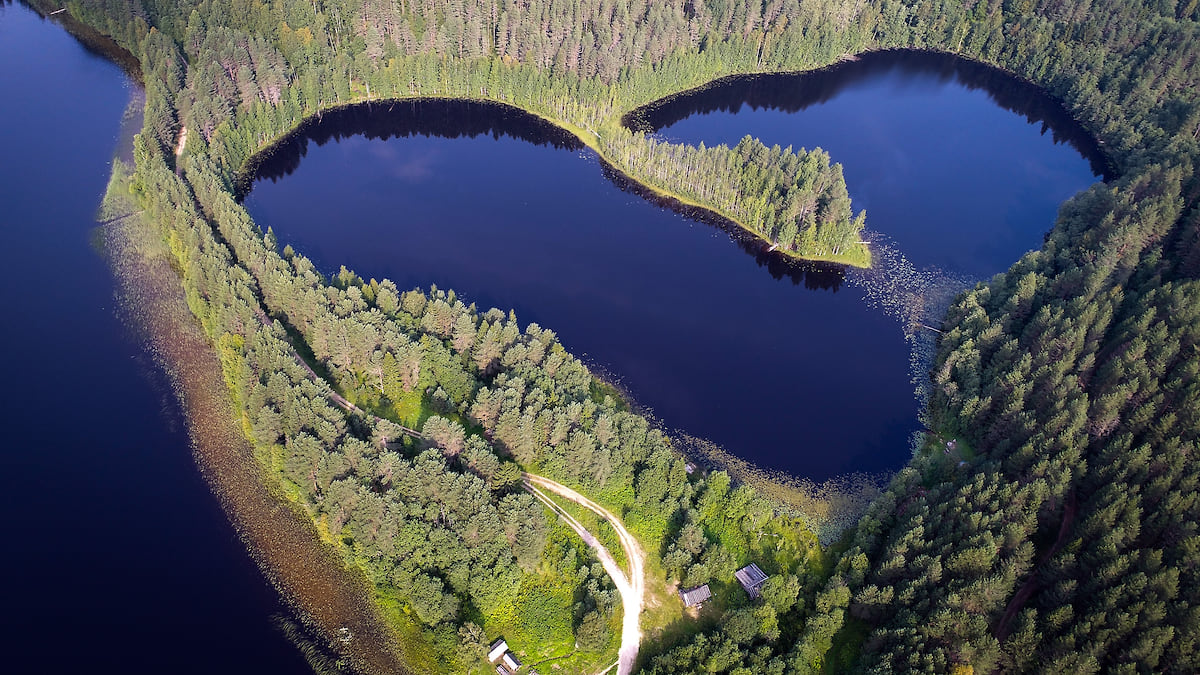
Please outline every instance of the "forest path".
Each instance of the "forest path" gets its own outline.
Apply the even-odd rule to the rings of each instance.
[[[361,409],[344,397],[337,393],[325,379],[321,377],[295,347],[290,337],[285,337],[291,348],[292,355],[296,362],[305,369],[310,380],[327,388],[327,397],[339,407],[348,412],[358,413],[371,418],[376,424],[387,422],[406,435],[420,439],[426,438],[420,432],[402,425],[382,419]],[[263,326],[271,326],[272,320],[260,306],[254,309]]]
[[[993,636],[1002,641],[1010,635],[1013,621],[1018,613],[1039,589],[1041,585],[1037,572],[1060,550],[1066,541],[1077,512],[1077,502],[1073,492],[1068,494],[1063,516],[1057,537],[1051,548],[1043,554],[1031,569],[1027,580],[1013,597],[993,632]]]
[[[609,574],[622,597],[623,613],[622,638],[617,665],[617,675],[631,675],[639,651],[641,636],[639,621],[645,602],[644,554],[637,541],[616,516],[603,507],[574,490],[544,477],[522,473],[526,487],[540,501],[557,514],[597,553],[603,567]],[[628,575],[620,567],[605,547],[581,524],[536,488],[542,488],[582,506],[609,522],[617,534],[629,565]],[[327,394],[333,402],[344,410],[368,414],[330,388]],[[292,355],[305,370],[312,381],[321,383],[325,382],[292,345]],[[420,432],[395,424],[404,433],[417,438],[425,438]],[[261,308],[257,308],[258,316],[263,325],[270,325],[271,320]],[[377,424],[383,420],[372,415]]]
[[[527,488],[541,501],[556,513],[596,551],[602,565],[612,578],[622,598],[623,611],[622,638],[617,667],[617,675],[629,675],[633,670],[642,637],[639,624],[641,612],[645,604],[644,554],[637,541],[616,516],[603,507],[577,492],[552,480],[525,472],[523,476]],[[616,562],[604,546],[576,520],[540,492],[538,488],[554,493],[591,511],[607,521],[616,531],[628,563],[628,575]]]

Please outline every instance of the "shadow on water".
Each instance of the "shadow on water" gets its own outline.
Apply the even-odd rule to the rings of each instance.
[[[585,146],[572,134],[542,119],[515,107],[503,104],[441,99],[415,99],[411,100],[375,102],[345,106],[308,119],[292,132],[252,158],[243,169],[238,180],[239,197],[245,198],[255,181],[266,179],[275,182],[293,173],[306,155],[310,142],[320,146],[359,135],[371,140],[385,140],[418,136],[452,139],[490,136],[494,138],[509,137],[536,145],[574,151],[582,150]]]
[[[850,193],[864,202],[878,229],[869,234],[876,265],[865,271],[787,261],[718,216],[657,195],[603,161],[598,168],[618,190],[596,189],[594,168],[552,148],[581,151],[577,138],[541,119],[505,105],[431,99],[358,105],[312,119],[244,167],[243,197],[257,179],[270,178],[245,200],[253,216],[330,271],[341,264],[407,285],[446,284],[486,305],[515,308],[519,315],[556,329],[572,349],[609,370],[669,427],[685,429],[756,465],[820,481],[847,473],[892,470],[906,458],[945,305],[970,281],[992,276],[1036,244],[1062,200],[1095,180],[1086,167],[1104,159],[1054,100],[1008,74],[942,55],[887,51],[810,74],[728,79],[641,110],[643,128],[656,128],[692,114],[671,132],[692,142],[726,142],[749,131],[788,139],[845,141],[833,156],[860,170]],[[706,237],[678,224],[665,210],[714,228]],[[744,118],[718,114],[686,131],[708,111],[742,109]],[[754,260],[756,268],[728,246],[726,236]],[[746,105],[772,109],[752,120]],[[521,149],[522,141],[551,150]],[[945,119],[959,121],[949,134]]]
[[[721,230],[746,253],[754,258],[759,267],[765,268],[775,280],[790,279],[794,285],[802,286],[809,290],[827,290],[837,292],[846,280],[846,268],[840,265],[797,260],[772,252],[763,241],[727,219],[705,209],[691,206],[672,198],[658,194],[633,180],[607,162],[601,161],[602,171],[605,177],[624,192],[636,195],[654,204]]]
[[[307,154],[310,142],[319,146],[357,136],[377,141],[418,136],[452,139],[489,136],[495,139],[506,137],[563,150],[578,151],[586,148],[574,135],[542,119],[517,108],[503,104],[437,99],[378,102],[346,106],[309,119],[293,132],[251,159],[241,173],[237,181],[239,197],[244,198],[259,179],[277,182],[295,172]],[[636,195],[660,207],[721,230],[776,280],[788,279],[811,290],[838,290],[846,280],[846,270],[840,265],[799,261],[771,252],[766,244],[727,219],[712,212],[655,193],[601,159],[602,174],[624,192]]]
[[[119,45],[112,39],[76,19],[68,12],[53,14],[33,3],[22,0],[20,4],[35,12],[40,18],[58,24],[80,44],[88,53],[110,61],[120,67],[124,74],[140,86],[144,85],[140,61],[135,55]],[[12,4],[10,0],[4,0],[0,5]]]
[[[725,77],[701,87],[665,98],[629,112],[622,120],[626,127],[638,131],[655,132],[693,115],[720,111],[735,113],[745,106],[795,113],[830,101],[857,84],[896,71],[934,75],[943,83],[955,82],[970,90],[982,90],[1000,107],[1023,117],[1032,124],[1041,124],[1043,134],[1049,130],[1055,143],[1065,143],[1075,149],[1091,166],[1093,173],[1109,181],[1115,172],[1095,140],[1071,115],[1062,104],[1039,87],[1002,70],[950,54],[908,50],[887,50],[862,54],[854,60],[844,61],[823,69],[809,72]]]

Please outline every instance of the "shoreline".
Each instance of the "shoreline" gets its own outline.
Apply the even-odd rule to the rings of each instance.
[[[620,122],[626,129],[658,132],[662,127],[652,127],[645,117],[686,99],[725,87],[773,77],[797,78],[830,74],[840,69],[850,67],[864,59],[881,58],[888,55],[947,58],[955,65],[980,69],[991,75],[1007,78],[1056,106],[1059,112],[1085,135],[1089,145],[1081,154],[1091,162],[1093,152],[1102,163],[1101,180],[1106,183],[1119,178],[1120,174],[1112,157],[1104,151],[1105,146],[1096,133],[1071,111],[1064,100],[1043,86],[1014,71],[999,65],[975,59],[953,51],[907,47],[885,47],[844,54],[836,60],[821,67],[798,70],[770,70],[736,73],[718,76],[702,84],[667,95],[636,107],[621,115]]]
[[[208,347],[206,360],[202,355],[197,355],[199,362],[194,364],[176,362],[171,359],[187,358],[188,346],[176,344],[165,346],[159,342],[164,339],[158,331],[147,329],[152,333],[151,340],[154,345],[154,353],[157,361],[163,352],[180,351],[170,356],[166,356],[161,364],[175,386],[182,405],[188,417],[189,425],[198,462],[207,480],[224,505],[235,503],[239,499],[255,499],[262,495],[227,495],[227,490],[237,490],[248,488],[245,483],[237,482],[234,487],[228,487],[219,482],[228,479],[223,461],[244,462],[248,460],[262,472],[262,464],[255,459],[253,449],[241,430],[237,430],[242,444],[249,447],[248,456],[243,448],[218,448],[226,454],[215,457],[204,456],[203,446],[214,439],[202,439],[203,434],[193,430],[202,423],[211,425],[220,415],[219,402],[202,400],[219,392],[225,397],[225,407],[229,408],[228,394],[217,376],[217,392],[202,390],[213,382],[203,382],[205,376],[187,372],[189,368],[209,371],[208,376],[221,373],[220,366],[212,352],[212,345],[201,335],[201,341]],[[373,105],[374,103],[426,101],[466,101],[515,110],[546,122],[558,129],[573,136],[597,155],[601,162],[633,184],[665,200],[676,202],[681,208],[690,207],[713,215],[714,219],[726,221],[738,227],[739,231],[764,240],[762,236],[712,207],[703,205],[648,182],[634,178],[610,161],[603,152],[598,134],[585,132],[568,123],[507,103],[486,99],[455,97],[435,97],[421,96],[357,101],[333,107],[322,111]],[[226,512],[261,567],[287,600],[291,601],[294,589],[288,587],[288,581],[280,581],[272,574],[278,570],[270,569],[258,557],[264,544],[258,537],[264,536],[262,532],[249,532],[253,529],[233,514],[249,504],[245,503],[240,506],[226,506]],[[307,525],[308,533],[321,540],[320,531],[312,525],[306,514],[300,512],[291,501],[277,491],[264,476],[258,475],[258,481],[266,497],[287,506],[292,520],[305,522],[296,524]],[[314,120],[319,120],[321,112],[304,118],[293,130],[277,138],[243,164],[243,169],[249,166],[255,159],[266,156],[284,143],[303,134],[305,127]],[[348,578],[356,576],[333,550],[324,550],[321,555],[331,556]],[[195,319],[188,313],[186,318],[193,318],[190,323],[177,317],[171,317],[166,321],[177,321],[165,334],[186,324],[196,331]],[[812,258],[796,255],[786,251],[779,251],[780,257],[809,261],[837,262],[819,258]],[[313,617],[312,621],[324,630],[328,628],[321,619]],[[201,399],[196,409],[200,411],[193,415],[192,399]],[[163,291],[175,291],[174,295],[179,296],[179,287]],[[370,599],[370,587],[359,589],[364,590]],[[209,367],[202,364],[205,360],[212,362]],[[326,543],[319,548],[333,549]],[[373,601],[368,603],[378,608],[378,603]],[[239,171],[239,181],[244,175]],[[149,229],[155,229],[150,225],[144,225]],[[147,308],[143,312],[155,311]],[[149,319],[147,325],[155,320]]]
[[[334,105],[303,117],[297,124],[253,153],[234,172],[235,195],[240,201],[250,192],[259,166],[281,147],[303,137],[307,130],[320,122],[323,115],[340,111],[349,111],[378,104],[436,102],[462,102],[498,108],[503,111],[519,113],[538,120],[569,136],[596,154],[602,165],[614,171],[631,184],[655,196],[662,205],[688,217],[725,228],[734,227],[742,233],[764,243],[764,253],[778,255],[779,259],[796,263],[819,263],[870,269],[872,256],[869,248],[864,246],[867,260],[865,265],[850,257],[815,255],[805,255],[779,248],[766,250],[772,243],[761,234],[713,205],[707,205],[632,175],[613,160],[605,152],[596,133],[581,129],[575,125],[511,103],[487,98],[473,97],[415,95],[396,97],[363,99]]]
[[[217,355],[188,306],[172,257],[157,228],[136,210],[101,227],[122,312],[130,320],[141,343],[168,381],[187,425],[193,460],[252,559],[295,616],[330,649],[363,673],[407,673],[415,660],[396,640],[403,634],[383,616],[373,588],[364,577],[346,564],[336,549],[324,541],[313,520],[269,481],[262,464],[241,428],[241,418],[230,400]],[[125,198],[119,191],[127,184],[119,172],[129,167],[114,161],[110,189]],[[344,628],[354,637],[348,642],[335,639]],[[140,122],[141,110],[122,125]],[[139,87],[131,97],[138,100]]]
[[[121,317],[129,324],[132,338],[150,358],[170,389],[179,413],[186,425],[192,459],[252,561],[292,615],[285,620],[299,625],[309,652],[297,643],[296,634],[280,631],[308,659],[314,639],[327,654],[346,659],[356,673],[410,673],[412,660],[397,640],[403,632],[384,617],[373,587],[361,573],[349,567],[334,548],[323,541],[313,520],[273,485],[244,432],[226,387],[217,354],[188,306],[182,281],[166,242],[127,188],[134,169],[134,137],[143,132],[146,97],[139,59],[112,40],[66,12],[50,16],[34,1],[26,5],[44,20],[51,21],[93,53],[116,63],[129,80],[128,102],[119,123],[106,192],[97,208],[97,227]],[[353,639],[339,641],[347,629]]]
[[[239,201],[250,192],[260,165],[283,146],[300,139],[328,113],[366,108],[379,104],[437,102],[462,102],[497,108],[501,111],[523,115],[547,124],[595,153],[603,168],[611,171],[635,189],[634,194],[688,217],[728,230],[735,229],[742,236],[762,243],[762,254],[790,263],[812,263],[866,269],[872,268],[874,257],[869,246],[863,246],[866,256],[865,264],[848,256],[806,255],[771,246],[773,242],[715,205],[705,204],[635,175],[614,160],[605,152],[601,136],[596,132],[511,102],[477,96],[421,95],[363,98],[327,107],[303,117],[293,126],[255,151],[234,172],[235,194]],[[718,75],[699,85],[668,94],[620,114],[616,121],[628,131],[658,131],[648,126],[645,117],[673,103],[723,87],[770,77],[802,77],[825,74],[878,54],[919,55],[948,58],[965,66],[984,69],[995,75],[1006,77],[1056,106],[1060,112],[1085,135],[1089,145],[1087,155],[1094,153],[1103,164],[1101,180],[1107,183],[1120,177],[1113,159],[1104,152],[1102,142],[1066,106],[1065,102],[1043,87],[1011,70],[948,51],[902,47],[890,47],[847,54],[828,64],[804,70],[768,70]]]

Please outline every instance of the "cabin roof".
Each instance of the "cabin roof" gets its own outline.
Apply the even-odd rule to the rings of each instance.
[[[490,646],[488,657],[490,662],[494,662],[503,656],[508,649],[508,645],[504,639],[499,639]]]
[[[755,563],[751,564],[736,571],[735,577],[745,590],[753,597],[758,597],[759,593],[759,589],[768,577]]]
[[[696,606],[711,598],[712,594],[707,583],[698,587],[691,589],[680,589],[679,594],[686,607],[691,607]]]

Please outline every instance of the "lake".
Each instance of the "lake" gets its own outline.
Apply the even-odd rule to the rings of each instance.
[[[263,163],[244,203],[257,222],[333,275],[343,264],[366,278],[392,278],[400,287],[448,287],[482,307],[514,308],[521,323],[536,322],[557,332],[566,346],[622,385],[668,429],[702,437],[763,468],[819,481],[851,472],[895,471],[908,459],[919,408],[910,361],[928,358],[928,340],[910,337],[912,288],[955,288],[1004,270],[1024,252],[1039,247],[1061,201],[1094,182],[1104,167],[1053,103],[994,71],[925,55],[885,53],[814,75],[729,81],[643,112],[634,121],[672,140],[732,144],[748,133],[774,144],[825,148],[843,164],[855,209],[865,208],[881,266],[869,272],[790,265],[720,229],[676,214],[638,196],[578,145],[524,115],[498,107],[437,101],[374,104],[327,116],[290,140]],[[939,322],[926,308],[921,321]]]
[[[481,305],[508,308],[559,333],[568,347],[617,379],[667,427],[709,438],[759,465],[819,479],[854,470],[892,470],[908,459],[907,436],[918,427],[904,323],[879,296],[890,269],[941,267],[956,277],[982,278],[1002,270],[1021,252],[1038,246],[1062,199],[1093,182],[1103,167],[1051,105],[991,72],[986,86],[960,65],[895,54],[865,59],[814,77],[736,80],[644,112],[640,121],[679,141],[734,142],[748,132],[774,143],[824,147],[843,163],[856,207],[869,209],[869,226],[889,253],[887,270],[864,273],[793,266],[733,240],[725,231],[675,214],[637,196],[570,139],[519,114],[463,104],[377,106],[328,116],[266,164],[246,203],[260,223],[334,273],[342,263],[368,276],[389,276],[403,286],[451,286]],[[3,394],[7,437],[0,455],[0,502],[27,534],[4,555],[6,672],[308,673],[307,664],[271,621],[288,611],[255,564],[198,470],[174,394],[120,304],[95,218],[133,85],[120,69],[21,5],[0,4],[0,95],[11,104],[1,107],[0,262],[9,274],[0,309],[8,319],[0,343],[9,357]]]
[[[59,27],[20,5],[0,5],[0,123],[0,214],[0,262],[7,279],[0,310],[6,318],[0,341],[6,360],[6,385],[0,393],[6,435],[0,455],[0,503],[23,538],[9,538],[0,566],[6,584],[0,630],[4,636],[6,673],[116,672],[125,673],[309,673],[308,665],[272,623],[272,616],[287,610],[250,557],[197,468],[174,394],[121,310],[95,218],[133,85],[116,65],[84,48]]]

